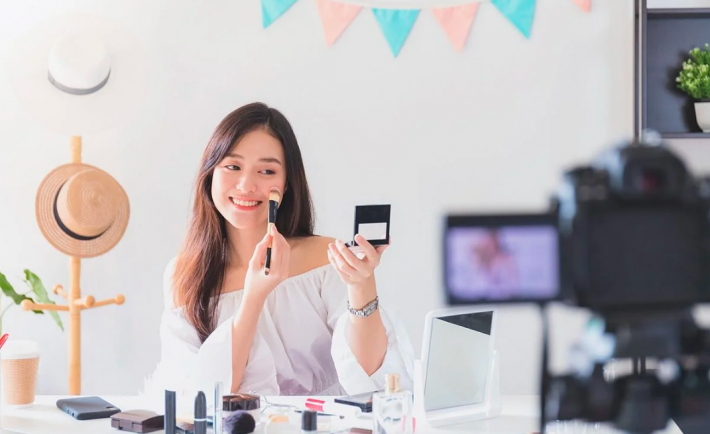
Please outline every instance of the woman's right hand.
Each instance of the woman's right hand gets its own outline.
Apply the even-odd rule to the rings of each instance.
[[[286,240],[278,231],[275,226],[272,226],[272,232],[267,234],[256,247],[252,257],[249,263],[249,268],[245,277],[245,297],[254,298],[260,302],[264,302],[269,294],[282,282],[289,277],[290,246]],[[267,248],[273,239],[272,246],[269,275],[265,274],[264,266],[266,259]]]

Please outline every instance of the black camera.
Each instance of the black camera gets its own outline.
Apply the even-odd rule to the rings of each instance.
[[[574,304],[603,314],[618,311],[681,308],[710,301],[710,189],[707,180],[693,178],[679,158],[663,145],[653,146],[636,142],[613,148],[602,155],[596,164],[568,171],[554,201],[560,238],[562,298]]]
[[[710,433],[710,333],[697,327],[690,312],[694,306],[710,301],[710,180],[693,177],[682,160],[663,144],[636,140],[609,149],[590,165],[566,171],[547,214],[448,215],[444,239],[444,280],[449,305],[534,302],[543,307],[544,343],[541,394],[541,433],[549,421],[576,420],[608,423],[619,429],[635,433],[651,433],[665,428],[671,418],[687,434]],[[548,373],[547,322],[544,306],[555,300],[592,310],[595,318],[575,349],[574,371],[558,377]],[[633,368],[627,375],[608,379],[603,368],[611,361],[628,360]]]

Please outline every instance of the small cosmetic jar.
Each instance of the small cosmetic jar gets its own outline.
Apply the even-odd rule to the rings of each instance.
[[[224,395],[222,399],[222,419],[225,420],[237,411],[246,411],[252,415],[257,425],[259,424],[261,415],[260,397],[255,395],[247,394],[232,394],[228,395]]]

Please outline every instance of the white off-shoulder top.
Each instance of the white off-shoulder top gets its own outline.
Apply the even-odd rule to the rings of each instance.
[[[347,288],[332,266],[328,264],[285,280],[268,296],[260,317],[241,385],[239,391],[267,395],[350,395],[384,389],[385,373],[400,373],[402,388],[411,390],[415,357],[411,343],[403,326],[393,313],[380,306],[381,316],[386,330],[388,345],[383,364],[374,374],[368,376],[357,361],[348,344],[349,314],[347,310]],[[243,289],[220,294],[218,326],[202,344],[195,330],[183,315],[182,308],[176,308],[173,302],[171,278],[175,259],[166,268],[164,279],[164,308],[160,325],[161,353],[160,360],[154,372],[146,381],[144,393],[162,397],[164,389],[176,391],[180,395],[193,396],[200,389],[210,396],[215,382],[222,382],[226,394],[232,382],[232,319],[237,312],[243,296]]]

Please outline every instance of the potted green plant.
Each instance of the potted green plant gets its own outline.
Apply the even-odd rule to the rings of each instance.
[[[690,58],[683,62],[681,71],[676,79],[679,88],[692,97],[695,101],[695,108],[696,120],[700,128],[705,132],[710,132],[710,45],[706,43],[703,50],[697,47],[689,51]]]
[[[24,273],[24,281],[30,289],[23,293],[18,293],[10,283],[4,274],[0,273],[0,288],[3,294],[12,300],[14,304],[10,304],[0,312],[0,335],[2,332],[2,324],[3,318],[8,309],[15,305],[19,305],[26,299],[34,302],[48,304],[56,304],[50,298],[42,282],[39,277],[29,270],[25,268]],[[57,312],[51,310],[49,313],[62,331],[64,330],[62,322]],[[36,314],[44,315],[44,312],[40,310],[32,310]],[[27,294],[34,294],[34,299]]]

